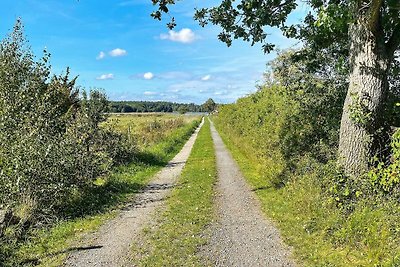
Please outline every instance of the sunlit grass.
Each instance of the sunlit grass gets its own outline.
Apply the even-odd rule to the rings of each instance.
[[[189,116],[173,114],[146,114],[134,113],[132,114],[115,114],[110,116],[107,123],[120,132],[127,135],[135,141],[140,148],[146,148],[168,138],[171,133],[175,129],[199,119],[199,116]]]
[[[293,247],[294,254],[299,264],[305,266],[400,266],[400,230],[397,216],[400,212],[398,203],[388,203],[385,207],[378,208],[367,200],[359,202],[353,212],[349,215],[345,215],[321,190],[315,183],[321,174],[310,171],[300,177],[295,177],[283,187],[277,188],[271,185],[271,175],[279,175],[276,166],[258,158],[254,152],[241,138],[234,135],[217,118],[213,118],[222,138],[240,167],[249,184],[253,188],[261,202],[264,213],[275,222],[287,244]],[[270,169],[266,173],[265,169]]]
[[[213,214],[212,195],[213,197],[213,185],[216,179],[216,166],[214,149],[210,131],[210,125],[207,119],[206,122],[199,134],[190,156],[181,176],[177,187],[173,190],[172,195],[168,198],[166,210],[158,215],[154,227],[149,227],[144,230],[141,243],[133,247],[135,256],[135,264],[139,266],[201,266],[201,261],[197,254],[199,247],[206,241],[202,234],[207,224],[211,222]]]
[[[15,252],[13,259],[6,263],[0,263],[6,266],[16,266],[20,265],[29,266],[59,266],[71,250],[78,245],[83,235],[97,230],[105,221],[115,216],[115,210],[131,199],[137,191],[148,183],[151,177],[163,167],[182,147],[199,123],[199,117],[192,117],[168,131],[163,138],[152,144],[141,148],[140,156],[128,165],[118,167],[110,176],[99,178],[94,186],[66,206],[66,214],[71,214],[69,220],[62,221],[50,228],[37,230],[30,235],[29,239],[20,246],[9,248]],[[139,119],[141,126],[155,119],[151,116],[147,116],[145,120]],[[136,123],[137,117],[132,116],[125,118],[125,123]],[[175,119],[169,116],[163,117],[157,116],[158,121]],[[135,131],[141,130],[137,127]]]

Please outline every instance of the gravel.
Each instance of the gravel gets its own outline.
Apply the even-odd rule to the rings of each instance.
[[[236,163],[224,145],[222,140],[213,125],[211,125],[212,136],[215,144],[218,173],[218,181],[216,187],[216,209],[217,219],[209,228],[210,234],[209,243],[201,249],[201,254],[205,256],[206,265],[219,266],[297,266],[292,259],[290,249],[285,246],[281,240],[279,232],[273,224],[262,214],[260,204],[256,199],[254,194],[245,182],[243,177]]]
[[[165,204],[165,200],[180,175],[183,168],[188,158],[198,133],[203,123],[202,123],[188,141],[183,148],[166,167],[161,170],[154,178],[150,184],[137,194],[133,203],[127,205],[115,219],[111,220],[102,226],[97,232],[87,236],[76,250],[70,254],[64,266],[77,266],[81,267],[98,266],[129,266],[130,246],[139,235],[144,226],[150,223],[153,214],[161,205]]]

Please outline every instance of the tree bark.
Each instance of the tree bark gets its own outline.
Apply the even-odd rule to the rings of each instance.
[[[376,29],[372,30],[369,26],[367,20],[359,19],[351,25],[349,30],[350,44],[350,65],[351,71],[349,79],[349,87],[344,105],[340,129],[339,152],[339,162],[344,169],[345,174],[357,177],[364,173],[368,170],[371,156],[376,152],[373,151],[374,145],[374,135],[377,129],[381,126],[383,109],[386,99],[388,88],[388,70],[390,62],[386,49],[383,33],[379,34]]]

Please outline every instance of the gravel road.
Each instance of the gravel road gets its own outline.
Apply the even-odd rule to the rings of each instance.
[[[221,138],[213,125],[211,125],[212,135],[216,151],[216,155],[218,172],[218,182],[216,186],[216,208],[217,218],[213,225],[210,226],[210,242],[202,250],[201,254],[205,255],[207,264],[215,266],[296,266],[294,262],[291,258],[290,250],[282,243],[279,232],[270,221],[265,218],[261,211],[260,204],[255,198],[254,194],[247,185],[236,163],[224,145]]]
[[[117,266],[129,266],[130,245],[139,234],[145,225],[149,223],[152,218],[152,214],[160,207],[176,182],[188,158],[198,133],[203,123],[202,123],[183,148],[166,167],[159,172],[148,186],[143,189],[135,198],[134,202],[127,206],[115,219],[111,220],[100,228],[99,231],[91,235],[87,236],[78,249],[73,253],[71,253],[66,261],[65,266],[77,266],[81,267],[98,266],[106,266],[110,267]]]

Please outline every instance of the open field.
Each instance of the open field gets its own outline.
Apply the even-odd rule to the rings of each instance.
[[[140,149],[145,149],[168,138],[174,130],[199,119],[200,116],[188,116],[176,114],[154,113],[133,113],[129,114],[112,114],[106,123],[116,130],[127,135],[136,142]]]

